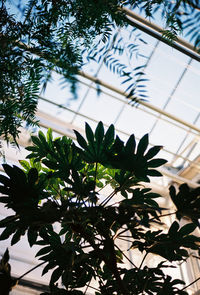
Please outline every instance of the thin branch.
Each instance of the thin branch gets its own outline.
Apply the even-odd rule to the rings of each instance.
[[[84,295],[85,295],[87,291],[90,286],[90,284],[92,279],[92,277],[87,285],[86,283],[86,288],[84,292]]]
[[[115,244],[115,246],[121,253],[133,266],[138,269],[138,267],[129,259],[119,247]]]
[[[188,285],[181,289],[181,291],[184,290],[189,287],[195,283],[199,280],[200,280],[200,277],[198,278]]]
[[[197,259],[200,259],[200,257],[195,255],[191,255],[191,257],[193,257]]]
[[[102,190],[108,185],[111,183],[107,183],[97,191],[98,193]]]
[[[88,287],[86,288],[91,288],[99,292],[100,290],[94,287],[89,285],[90,284],[84,284]],[[87,292],[87,289],[86,290]],[[85,294],[85,293],[84,292],[84,294]]]
[[[105,206],[114,196],[117,192],[115,189],[110,195],[101,202],[99,206]]]
[[[116,233],[114,237],[112,238],[115,239],[123,233],[129,230],[127,229],[123,229],[120,233]]]
[[[174,212],[161,215],[158,216],[158,218],[160,218],[168,216],[174,215],[178,212],[176,211]],[[150,222],[156,219],[155,217],[154,217],[150,219],[149,222]]]
[[[148,253],[147,251],[143,258],[139,267],[140,270],[142,266],[144,261],[146,258],[148,254]]]
[[[177,211],[173,212],[165,214],[158,216],[160,219],[160,217],[164,217],[173,215],[177,213]]]
[[[24,277],[26,275],[31,272],[45,263],[47,262],[45,261],[43,261],[43,262],[37,265],[29,270],[19,277],[17,279],[18,281]]]
[[[132,236],[128,235],[120,235],[120,237],[125,238],[129,238],[134,239]]]
[[[84,245],[86,246],[81,246],[81,249],[91,248],[91,245]]]
[[[116,238],[127,242],[132,242],[130,240],[120,237],[118,237]]]

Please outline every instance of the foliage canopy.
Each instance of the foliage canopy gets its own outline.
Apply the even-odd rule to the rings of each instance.
[[[30,246],[37,245],[42,247],[36,255],[44,264],[43,274],[53,269],[50,282],[50,291],[42,294],[52,294],[56,295],[73,294],[82,295],[91,290],[97,295],[133,294],[182,295],[188,295],[185,287],[179,287],[185,283],[166,274],[165,269],[173,267],[172,263],[176,261],[185,261],[190,255],[188,250],[198,251],[200,240],[193,232],[197,226],[200,217],[199,206],[199,189],[190,189],[183,184],[177,194],[174,187],[170,187],[170,195],[176,207],[176,214],[177,218],[168,229],[164,229],[162,216],[166,214],[167,208],[161,208],[158,201],[161,196],[144,187],[141,182],[150,182],[149,176],[162,176],[157,169],[167,161],[154,157],[160,152],[161,146],[148,148],[148,135],[144,135],[137,145],[132,134],[125,144],[115,133],[113,124],[105,131],[101,121],[93,132],[90,126],[86,124],[86,138],[76,131],[77,143],[66,137],[58,138],[53,138],[51,129],[46,136],[40,131],[38,135],[32,137],[33,145],[27,148],[30,153],[27,160],[19,161],[23,168],[3,164],[5,174],[0,176],[0,190],[1,196],[0,201],[13,210],[13,214],[0,221],[0,227],[4,229],[0,236],[0,241],[11,237],[11,245],[17,243],[23,235],[27,234],[27,238]],[[1,275],[5,282],[9,282],[7,290],[16,282],[10,276],[10,269],[8,265],[8,255],[6,251],[0,266],[3,270]],[[141,260],[139,266],[128,258],[128,253],[136,249],[140,252]],[[150,255],[159,255],[160,261],[156,265],[149,267],[145,260]],[[190,217],[190,222],[184,226],[180,226],[179,220],[185,217]],[[124,241],[125,249],[120,246],[119,241]],[[62,281],[62,288],[57,285],[58,281]],[[109,186],[109,194],[104,190]],[[55,227],[55,223],[59,223],[59,229]]]

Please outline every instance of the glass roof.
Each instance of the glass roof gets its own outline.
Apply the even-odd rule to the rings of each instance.
[[[177,174],[191,163],[199,154],[199,142],[200,120],[199,116],[200,104],[199,96],[200,90],[200,66],[199,62],[147,34],[137,30],[132,33],[132,27],[130,26],[117,32],[117,38],[123,37],[124,45],[128,39],[130,44],[130,38],[139,45],[139,51],[130,59],[125,49],[122,58],[123,62],[132,69],[142,65],[144,66],[142,70],[148,80],[144,82],[147,93],[146,103],[132,106],[127,98],[123,94],[126,88],[121,78],[108,69],[104,63],[96,63],[92,61],[83,68],[86,78],[81,75],[78,76],[78,81],[77,99],[73,99],[73,97],[65,83],[63,88],[58,74],[54,73],[53,80],[47,87],[46,91],[42,96],[46,100],[40,99],[38,109],[42,111],[58,118],[64,122],[72,124],[74,128],[84,129],[84,123],[87,121],[91,126],[95,127],[97,122],[101,120],[107,126],[113,123],[120,136],[124,141],[133,132],[138,139],[148,132],[150,135],[150,143],[153,145],[163,145],[163,149],[159,155],[165,158],[169,161],[167,165],[172,174]],[[96,78],[100,81],[101,94],[97,92],[97,83],[91,81],[88,77],[92,76]]]
[[[70,90],[69,86],[57,73],[53,73],[53,79],[47,86],[46,91],[42,93],[38,105],[38,118],[43,128],[51,127],[58,133],[65,134],[65,125],[67,130],[78,129],[84,132],[84,126],[86,121],[94,128],[100,119],[106,127],[113,123],[122,140],[126,140],[133,132],[138,140],[145,134],[149,133],[151,145],[162,145],[163,149],[160,153],[160,157],[163,157],[169,161],[166,165],[168,181],[172,179],[190,164],[192,168],[192,163],[199,155],[200,107],[199,95],[200,91],[200,63],[188,56],[157,39],[129,25],[128,27],[116,31],[116,40],[121,40],[125,49],[122,55],[118,55],[117,59],[124,64],[133,72],[137,67],[141,67],[138,77],[148,79],[148,81],[142,81],[143,87],[138,88],[145,100],[135,106],[126,96],[125,92],[127,85],[123,83],[124,79],[109,69],[109,65],[103,59],[99,63],[92,60],[83,67],[83,71],[77,77],[77,96],[75,100]],[[135,50],[130,55],[130,46],[134,46]],[[195,167],[199,167],[199,163],[195,163]],[[95,83],[96,78],[100,84]],[[73,136],[72,132],[67,135]],[[100,93],[96,90],[100,88]],[[194,187],[196,183],[191,183]]]

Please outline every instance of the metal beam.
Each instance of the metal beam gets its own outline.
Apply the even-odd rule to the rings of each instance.
[[[179,184],[187,183],[190,187],[195,188],[199,187],[199,184],[193,181],[180,176],[172,173],[163,168],[158,168],[160,169],[157,169],[160,173],[168,177],[172,180]]]
[[[140,30],[148,34],[166,44],[172,47],[186,55],[199,62],[200,62],[200,55],[197,51],[194,46],[185,40],[177,36],[177,40],[171,43],[167,40],[163,38],[162,33],[164,29],[161,27],[151,22],[135,13],[129,9],[125,8],[121,8],[125,13],[127,17],[127,22],[132,26],[136,27]]]
[[[161,120],[179,128],[185,131],[186,132],[188,132],[188,127],[182,126],[174,121],[170,120],[167,118],[163,116],[162,116],[158,119]],[[130,105],[128,99],[125,103],[123,99],[124,98],[120,98],[115,95],[112,94],[103,89],[101,89],[101,93],[105,94],[110,97],[116,100],[126,104],[126,105]],[[146,108],[142,108],[141,109],[140,104],[136,107],[139,109],[143,112],[149,114],[154,117],[157,118],[158,115]],[[44,100],[50,103],[52,103],[58,106],[71,112],[75,112],[70,109],[58,104],[51,101],[45,98],[41,97],[39,98],[42,100]],[[95,90],[97,90],[98,89],[94,86],[92,86],[86,82],[82,81],[84,80],[79,79],[78,82],[82,84]],[[190,134],[197,136],[196,131],[190,130]],[[79,113],[77,115],[84,116],[83,114]]]
[[[195,131],[199,134],[200,134],[200,128],[183,120],[182,119],[167,112],[162,109],[155,106],[145,101],[139,100],[138,99],[139,104],[144,106],[152,110],[169,118],[191,129]],[[86,73],[82,71],[81,71],[77,74],[83,77],[112,91],[125,97],[127,97],[127,95],[125,92],[118,88],[100,79]]]

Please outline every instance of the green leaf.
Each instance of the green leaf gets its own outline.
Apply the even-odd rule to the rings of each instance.
[[[148,146],[149,143],[148,134],[147,134],[143,136],[139,142],[137,149],[136,155],[137,154],[138,156],[142,156],[146,150]]]
[[[147,170],[147,175],[155,177],[159,177],[163,175],[158,171],[153,169],[149,169],[151,170]]]
[[[40,140],[37,136],[31,136],[31,139],[32,141],[37,147],[42,148],[43,148],[43,146]]]
[[[48,263],[44,268],[42,272],[42,276],[48,272],[48,271],[56,266],[56,262],[53,261],[49,261]]]
[[[0,227],[5,227],[9,225],[11,221],[12,223],[15,219],[16,215],[12,215],[10,216],[9,216],[1,220],[0,221]]]
[[[178,249],[177,253],[182,256],[187,257],[188,257],[188,251],[184,249]]]
[[[13,167],[9,166],[11,165],[6,164],[2,164],[4,170],[9,177],[14,177],[15,176],[14,172]]]
[[[97,126],[96,130],[95,131],[95,137],[97,144],[98,147],[102,142],[104,135],[104,130],[103,123],[100,121]]]
[[[53,271],[53,272],[51,276],[50,285],[53,284],[62,276],[63,270],[63,269],[59,267],[57,268]]]
[[[28,181],[30,185],[36,184],[35,183],[38,179],[38,172],[36,168],[31,168],[28,173]]]
[[[27,149],[26,150],[33,152],[36,152],[37,154],[38,150],[38,147],[36,146],[29,146],[25,148]]]
[[[174,202],[176,198],[176,191],[175,187],[171,185],[169,188],[170,195],[172,199],[176,206],[176,202]]]
[[[110,125],[106,133],[105,132],[104,141],[104,147],[106,148],[111,147],[109,146],[113,143],[114,139],[114,125],[112,125],[114,124]]]
[[[28,241],[31,248],[36,242],[38,234],[37,231],[30,227],[28,230],[27,235]]]
[[[0,193],[2,194],[9,195],[10,190],[9,192],[9,190],[10,189],[4,186],[0,186]],[[4,198],[5,197],[1,197],[0,200],[1,198],[1,202],[3,202]]]
[[[150,148],[146,154],[145,157],[146,160],[148,160],[154,157],[155,155],[159,153],[159,151],[164,147],[162,146],[155,146],[151,148]]]
[[[2,183],[6,186],[9,186],[10,182],[9,178],[3,175],[0,175],[0,183]]]
[[[51,144],[53,140],[52,130],[50,127],[47,132],[47,140],[48,144]]]
[[[3,203],[8,203],[9,201],[9,197],[5,196],[1,197],[0,198],[0,202]],[[0,193],[2,188],[4,188],[0,186]],[[7,194],[7,193],[6,192],[6,194]]]
[[[125,146],[125,152],[129,154],[134,153],[135,151],[136,143],[134,134],[132,134],[129,138]]]
[[[52,250],[52,247],[51,246],[47,246],[41,249],[37,252],[36,257],[41,256],[48,253]],[[37,243],[38,245],[38,242]]]
[[[3,255],[1,262],[0,260],[0,264],[1,264],[3,260],[4,265],[9,262],[10,256],[9,257],[9,252],[8,248],[7,248]]]
[[[58,167],[57,163],[58,162],[54,160],[50,160],[44,159],[43,158],[42,163],[50,169],[55,170],[57,170],[57,165]]]
[[[24,231],[20,229],[18,229],[13,236],[11,240],[11,245],[13,245],[17,243],[17,241],[18,243],[21,237],[24,233]]]
[[[20,165],[27,171],[31,170],[30,169],[30,165],[28,161],[24,160],[19,160]]]
[[[146,164],[148,164],[148,167],[153,168],[154,168],[164,165],[167,161],[168,160],[161,159],[157,158],[159,159],[154,159],[150,161]]]
[[[38,132],[38,136],[43,146],[44,150],[49,151],[49,146],[46,140],[46,138],[42,131],[41,130]]]
[[[26,175],[23,170],[18,167],[14,165],[13,166],[13,167],[7,164],[4,164],[2,165],[5,171],[10,178],[17,183],[22,183],[26,182]]]
[[[93,146],[94,142],[94,135],[92,130],[88,123],[86,123],[85,129],[86,135],[88,142],[89,143]]]
[[[15,223],[12,223],[8,225],[1,234],[0,236],[0,240],[4,240],[9,238],[11,234],[12,235],[16,230],[16,226]]]
[[[191,224],[187,224],[182,227],[179,231],[179,235],[180,234],[183,236],[190,235],[188,234],[192,233],[196,228],[198,226],[193,223],[189,223]]]
[[[74,131],[76,135],[77,141],[79,144],[83,149],[87,149],[87,143],[81,134],[75,130]]]
[[[170,228],[168,232],[169,235],[173,237],[177,235],[177,232],[179,228],[179,225],[177,221],[174,221]]]

